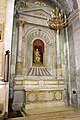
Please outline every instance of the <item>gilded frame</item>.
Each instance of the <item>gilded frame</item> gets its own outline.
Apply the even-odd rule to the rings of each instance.
[[[3,40],[3,37],[4,25],[3,23],[0,23],[0,42],[4,41]]]

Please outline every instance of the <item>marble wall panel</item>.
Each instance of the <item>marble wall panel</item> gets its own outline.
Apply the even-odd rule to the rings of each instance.
[[[23,106],[24,100],[24,91],[22,90],[23,91],[20,90],[16,90],[18,91],[14,91],[14,100],[12,105],[13,109],[17,110],[21,109],[21,106]],[[21,90],[21,87],[20,88]]]
[[[51,102],[60,101],[64,101],[63,98],[64,100],[63,95],[63,91],[61,90],[40,90],[42,91],[38,90],[39,91],[35,90],[37,91],[33,90],[35,91],[26,91],[26,104],[32,103],[36,103],[39,102],[37,103],[42,102]]]

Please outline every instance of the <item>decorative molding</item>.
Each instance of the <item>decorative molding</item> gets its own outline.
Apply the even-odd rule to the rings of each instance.
[[[33,27],[31,28],[29,29],[31,30],[26,31],[25,35],[24,33],[24,38],[28,37],[27,38],[29,44],[33,43],[32,42],[32,40],[39,39],[44,40],[45,43],[51,46],[53,46],[55,42],[53,35],[54,37],[54,33],[50,32],[47,28],[45,29],[44,29],[41,27],[36,27],[38,28]],[[53,38],[53,42],[52,40]],[[47,31],[46,32],[46,30],[47,30]],[[52,38],[52,39],[51,40],[51,38]]]
[[[50,17],[50,15],[51,13],[49,12],[52,12],[47,9],[42,8],[38,7],[37,8],[35,7],[36,8],[31,8],[23,10],[19,10],[19,14],[23,14],[27,15],[25,14],[29,15],[27,14],[32,15],[33,13],[33,17],[36,12],[40,12],[45,14],[47,14],[45,15]]]
[[[23,85],[21,86],[36,86],[34,85],[38,86],[39,85],[41,80],[27,80],[21,79],[23,80],[14,80],[14,83],[17,87],[17,85],[19,86]],[[56,85],[60,85],[58,86],[63,85],[64,85],[64,80],[58,79],[60,80],[43,80],[45,86],[46,85],[51,85],[49,86]]]
[[[35,15],[41,16],[45,17],[43,16],[47,17],[44,13],[40,12],[36,12]]]
[[[22,10],[24,9],[18,11],[19,17],[19,19],[26,21],[26,23],[33,24],[40,25],[48,27],[47,20],[47,18],[50,18],[50,11],[46,10],[47,9],[37,8],[32,8],[30,9],[26,9]]]
[[[48,6],[43,2],[37,1],[33,3],[36,5],[40,5],[46,7]]]

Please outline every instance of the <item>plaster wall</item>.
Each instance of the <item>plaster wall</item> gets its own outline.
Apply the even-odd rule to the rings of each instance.
[[[6,1],[4,0],[0,0],[0,23],[3,27],[3,34],[2,32],[3,36],[2,34],[2,40],[0,42],[0,76],[2,76],[2,67],[3,53],[3,44],[4,40],[3,42],[4,32],[5,23],[6,11]]]
[[[79,93],[80,89],[80,51],[79,53],[80,49],[80,25],[79,14],[80,14],[79,10],[76,10],[71,14],[69,19],[73,19],[72,20],[69,25],[68,30],[69,45],[70,60],[70,82],[71,96],[71,100],[72,104],[77,106],[77,104],[79,108],[80,104],[80,91]]]
[[[77,89],[77,93],[75,94],[77,94],[76,98],[77,96],[78,108],[80,105],[80,51],[79,53],[80,49],[80,22],[78,18],[73,25],[74,39],[75,55],[76,67],[76,73],[75,74],[76,78],[74,79],[76,79]],[[74,85],[74,82],[73,83]]]

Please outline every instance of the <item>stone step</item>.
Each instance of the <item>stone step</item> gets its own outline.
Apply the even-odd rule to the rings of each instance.
[[[71,110],[58,111],[54,112],[48,112],[50,113],[46,112],[48,113],[44,112],[46,113],[32,114],[33,113],[29,114],[25,114],[27,115],[25,117],[15,118],[11,118],[8,120],[80,120],[80,109],[71,109],[73,110],[69,109]]]
[[[28,117],[18,117],[16,118],[10,118],[7,120],[29,120]]]
[[[53,116],[49,117],[48,116],[46,117],[47,116],[43,117],[39,116],[41,115],[37,116],[37,118],[36,118],[33,116],[32,118],[28,116],[24,117],[16,118],[11,118],[8,120],[80,120],[80,115],[74,115],[66,114],[66,116],[64,116],[64,112],[62,116],[61,115],[57,116],[54,116],[54,113]]]
[[[47,69],[48,68],[42,67],[34,67],[30,68],[30,69],[28,73],[28,76],[51,76],[51,75]]]
[[[29,118],[29,120],[33,120],[34,117],[34,120],[49,120],[58,119],[62,119],[67,118],[65,119],[69,118],[70,119],[71,118],[80,117],[80,113],[75,112],[71,111],[63,112],[65,111],[61,112],[55,113],[50,113],[44,114],[34,115],[28,116]]]

